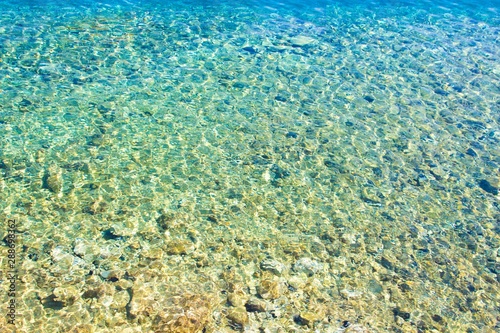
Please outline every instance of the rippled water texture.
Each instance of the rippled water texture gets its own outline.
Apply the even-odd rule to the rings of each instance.
[[[14,330],[7,317],[8,218],[17,220],[16,332],[22,332],[422,332],[494,332],[499,330],[500,214],[499,208],[500,120],[499,2],[393,1],[287,1],[274,4],[266,1],[128,1],[0,1],[0,228],[2,277],[0,332]]]

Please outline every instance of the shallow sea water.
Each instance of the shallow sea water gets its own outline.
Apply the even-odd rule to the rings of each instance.
[[[0,1],[0,235],[2,239],[0,331],[37,332],[491,332],[499,331],[500,215],[498,190],[500,183],[500,88],[499,3],[478,1],[282,1]],[[7,323],[7,219],[17,219],[17,283],[15,328]]]

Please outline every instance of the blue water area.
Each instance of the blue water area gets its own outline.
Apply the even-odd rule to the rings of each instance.
[[[25,332],[494,332],[499,330],[500,166],[500,45],[499,1],[276,1],[0,1],[0,212],[3,220],[17,220],[16,267],[20,273],[15,295],[0,294],[0,303],[17,305],[15,323],[0,315],[0,327]],[[2,267],[7,266],[8,243],[4,241]],[[7,223],[0,228],[0,237],[8,235]]]

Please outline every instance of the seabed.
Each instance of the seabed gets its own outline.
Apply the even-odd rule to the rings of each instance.
[[[0,316],[0,329],[21,332],[121,333],[158,332],[315,332],[338,333],[385,332],[494,332],[499,330],[500,166],[500,116],[499,5],[433,3],[337,2],[316,5],[218,2],[83,2],[77,5],[55,1],[39,4],[2,1],[0,28],[0,219],[17,221],[16,325],[12,326],[5,315]],[[1,252],[0,303],[7,314],[7,222],[0,226]]]

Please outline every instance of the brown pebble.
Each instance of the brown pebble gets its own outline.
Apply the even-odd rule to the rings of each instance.
[[[188,242],[186,241],[178,240],[174,240],[170,242],[169,241],[167,248],[167,254],[172,255],[183,255],[187,253],[188,249]]]
[[[232,309],[228,312],[227,318],[235,324],[244,325],[248,322],[248,315],[245,308],[241,307],[237,307]]]
[[[319,319],[317,314],[310,312],[304,312],[300,314],[299,319],[299,320],[302,325],[306,325],[310,327],[313,326],[314,322],[318,320]]]
[[[264,281],[263,279],[258,287],[257,285],[257,291],[259,295],[260,296],[264,299],[275,299],[279,297],[281,292],[280,291],[280,287],[279,282],[273,279],[264,279]]]
[[[257,298],[250,298],[245,305],[246,310],[249,312],[265,312],[266,310],[266,303],[263,301]]]

